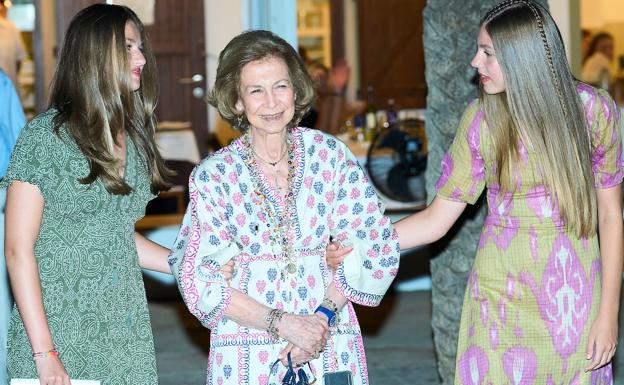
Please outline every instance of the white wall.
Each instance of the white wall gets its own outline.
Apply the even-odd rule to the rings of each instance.
[[[549,0],[549,10],[560,30],[562,37],[566,50],[568,57],[570,61],[571,34],[570,27],[571,27],[570,18],[570,0]]]
[[[50,89],[56,63],[56,59],[54,53],[54,49],[57,44],[56,37],[55,9],[56,5],[55,1],[43,0],[37,0],[35,3],[37,12],[36,21],[39,29],[34,38],[34,56],[36,76],[36,102],[36,110],[39,112],[44,111],[48,104]]]
[[[229,41],[245,29],[248,23],[247,6],[247,0],[204,0],[205,23],[206,37],[206,65],[207,87],[211,88],[214,83],[219,54]],[[218,115],[215,109],[211,107],[208,110],[208,124],[212,132],[215,129]]]
[[[354,101],[357,97],[357,89],[359,85],[360,72],[359,71],[359,51],[358,49],[359,45],[358,41],[357,8],[355,1],[351,0],[343,0],[344,13],[345,47],[345,53],[346,59],[351,68],[351,72],[346,92],[346,97],[347,101]]]

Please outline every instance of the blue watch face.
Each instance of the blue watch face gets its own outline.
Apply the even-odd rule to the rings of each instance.
[[[328,326],[333,327],[336,321],[336,314],[332,311],[322,306],[319,306],[316,310],[315,312],[321,312],[325,314],[328,318]]]

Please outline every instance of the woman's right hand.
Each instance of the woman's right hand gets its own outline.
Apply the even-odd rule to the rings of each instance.
[[[338,242],[331,242],[326,248],[326,260],[328,265],[331,269],[335,271],[340,264],[353,249],[351,246],[342,247],[342,245]]]
[[[39,379],[41,385],[71,385],[69,377],[59,357],[57,356],[49,356],[35,359],[35,363]]]
[[[232,259],[227,262],[227,263],[223,265],[219,271],[224,277],[226,281],[230,282],[236,272],[235,261],[236,260]]]
[[[309,354],[314,355],[318,354],[324,348],[329,337],[329,328],[326,320],[316,314],[308,315],[297,315],[285,313],[277,325],[279,332],[279,336],[299,347]]]

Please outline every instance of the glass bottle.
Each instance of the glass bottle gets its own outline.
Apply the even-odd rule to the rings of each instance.
[[[386,112],[386,116],[388,125],[390,126],[394,124],[398,123],[399,119],[397,109],[396,111],[395,103],[394,99],[390,98],[392,99],[388,99],[388,106]]]
[[[365,140],[370,141],[374,135],[376,131],[377,125],[377,117],[376,113],[377,111],[376,107],[374,103],[373,90],[374,92],[373,86],[368,85],[367,90],[367,102],[365,110]]]

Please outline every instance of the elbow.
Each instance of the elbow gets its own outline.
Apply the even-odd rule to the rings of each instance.
[[[447,235],[449,231],[452,226],[443,226],[445,227],[439,226],[441,227],[437,227],[435,231],[432,231],[431,238],[429,241],[429,243],[437,242],[438,241]]]
[[[4,250],[7,269],[12,270],[10,269],[16,266],[22,265],[25,260],[29,258],[34,258],[34,247],[29,247],[22,245],[16,245],[8,241],[5,243]]]

